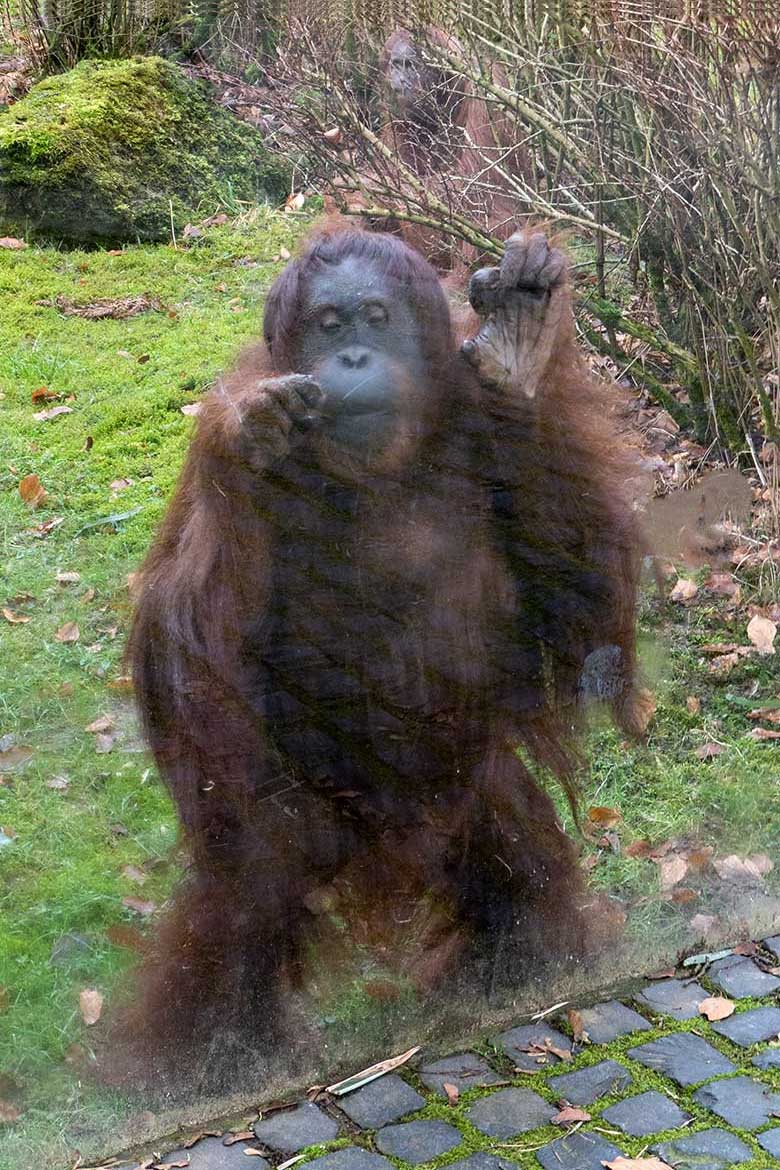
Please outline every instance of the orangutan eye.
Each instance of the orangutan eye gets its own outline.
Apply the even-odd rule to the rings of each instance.
[[[331,310],[324,313],[320,319],[320,328],[325,332],[333,333],[341,327],[341,322],[337,314]]]
[[[388,314],[385,308],[377,304],[367,306],[365,313],[365,318],[368,323],[375,326],[383,325],[387,323],[388,319]]]

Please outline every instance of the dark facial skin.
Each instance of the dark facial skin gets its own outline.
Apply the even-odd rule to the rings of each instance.
[[[401,43],[394,49],[388,65],[387,80],[391,90],[397,99],[401,102],[409,101],[420,89],[420,64],[417,52],[413,45]]]
[[[409,402],[401,400],[407,387],[424,385],[424,366],[419,326],[400,286],[388,280],[380,268],[355,258],[349,258],[310,279],[304,305],[305,328],[298,355],[297,371],[311,374],[326,394],[322,410],[325,426],[333,439],[350,446],[377,449],[394,433],[401,413],[408,414]]]

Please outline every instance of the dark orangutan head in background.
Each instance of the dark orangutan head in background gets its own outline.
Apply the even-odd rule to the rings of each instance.
[[[371,924],[382,924],[382,959],[422,991],[447,972],[465,979],[468,1003],[481,988],[539,975],[553,957],[578,955],[585,942],[582,872],[535,769],[551,770],[570,791],[579,768],[578,715],[589,670],[625,725],[631,723],[637,542],[602,390],[589,381],[575,350],[564,257],[540,235],[512,238],[501,265],[472,277],[470,344],[460,353],[444,295],[432,267],[397,238],[330,226],[314,233],[268,294],[262,346],[252,347],[206,397],[178,489],[147,560],[129,650],[138,701],[155,759],[177,805],[192,861],[142,972],[143,996],[124,1026],[145,1076],[170,1059],[178,1078],[185,1072],[225,1085],[248,1067],[261,1068],[282,1035],[289,1001],[326,952],[317,948],[330,920],[317,907],[337,904],[352,947],[375,942]],[[391,931],[397,916],[410,924],[404,944]]]
[[[379,59],[380,95],[383,112],[381,140],[402,164],[427,181],[433,195],[459,215],[465,216],[500,239],[508,238],[526,209],[518,190],[532,181],[533,170],[522,127],[482,97],[471,79],[432,59],[438,50],[464,62],[465,68],[479,72],[480,62],[471,59],[455,37],[432,25],[420,33],[419,41],[404,29],[393,32],[384,45]],[[462,245],[432,229],[406,221],[399,221],[401,236],[440,269],[458,267],[458,258],[471,265],[478,256],[473,246]],[[510,83],[499,60],[483,64],[492,82],[506,88]],[[386,231],[387,223],[376,225]]]

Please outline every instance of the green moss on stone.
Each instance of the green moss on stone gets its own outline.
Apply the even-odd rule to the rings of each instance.
[[[190,79],[172,63],[153,57],[119,61],[85,61],[66,74],[49,77],[35,86],[25,98],[0,115],[0,234],[34,232],[65,241],[99,243],[169,238],[172,224],[179,229],[201,209],[205,215],[216,210],[224,199],[254,201],[269,196],[279,199],[288,188],[287,164],[266,149],[259,131],[237,119],[213,100],[206,86]]]

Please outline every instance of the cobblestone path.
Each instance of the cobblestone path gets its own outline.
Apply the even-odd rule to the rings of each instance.
[[[780,961],[780,938],[765,939],[756,957],[730,954],[708,965],[697,979],[689,973],[646,983],[630,1003],[602,1002],[578,1012],[588,1041],[575,1042],[565,1014],[540,1023],[517,1026],[475,1047],[433,1061],[420,1054],[415,1062],[343,1096],[326,1095],[262,1117],[254,1126],[254,1138],[223,1144],[231,1136],[203,1138],[191,1147],[169,1151],[160,1162],[200,1170],[271,1170],[303,1152],[295,1170],[390,1170],[421,1166],[461,1170],[598,1170],[620,1158],[654,1157],[675,1170],[722,1170],[739,1165],[751,1170],[780,1166],[780,980],[770,969]],[[720,995],[735,1001],[734,1014],[711,1024],[698,1011],[702,1000]],[[566,1104],[577,1108],[571,1125],[558,1115]]]

